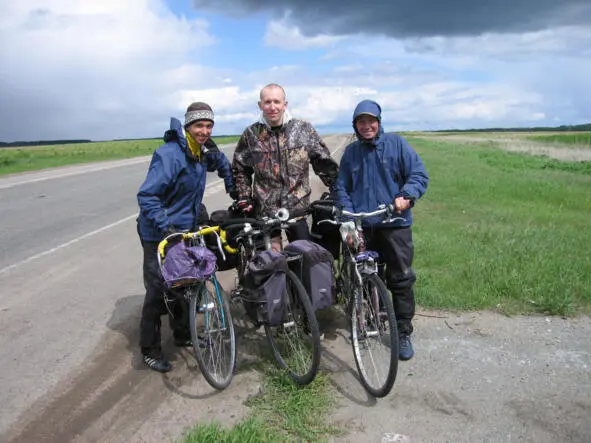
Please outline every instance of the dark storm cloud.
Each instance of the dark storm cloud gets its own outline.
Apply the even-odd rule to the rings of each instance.
[[[534,31],[563,26],[576,25],[591,26],[591,0],[402,0],[381,0],[365,2],[345,0],[196,0],[192,2],[198,10],[209,9],[219,13],[237,16],[263,11],[268,11],[281,18],[289,11],[289,22],[298,25],[305,35],[326,34],[345,35],[362,33],[384,35],[398,38],[440,36],[466,36],[487,33],[501,33]]]

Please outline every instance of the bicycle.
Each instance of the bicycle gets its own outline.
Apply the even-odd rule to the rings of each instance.
[[[285,272],[286,281],[284,297],[285,309],[282,321],[277,325],[271,325],[268,321],[262,320],[267,340],[280,367],[286,370],[289,376],[296,384],[303,385],[309,384],[315,378],[320,362],[320,335],[318,323],[308,294],[301,282],[294,272],[287,268]],[[286,209],[280,209],[273,217],[229,219],[220,224],[236,244],[240,257],[237,269],[238,275],[238,285],[231,295],[232,302],[241,303],[257,327],[259,323],[253,319],[257,315],[253,310],[253,291],[242,284],[249,264],[259,252],[271,250],[271,232],[277,228],[285,229],[299,216],[295,213],[290,214]],[[289,263],[302,259],[301,255],[292,254],[282,251]]]
[[[399,345],[394,307],[386,286],[378,274],[378,253],[374,251],[362,250],[362,219],[369,217],[387,215],[383,223],[395,221],[393,205],[380,205],[376,211],[365,213],[354,213],[337,208],[331,200],[318,200],[311,203],[311,210],[324,211],[332,217],[318,222],[338,225],[341,236],[341,257],[338,275],[336,279],[340,304],[344,305],[345,311],[350,318],[352,348],[362,385],[374,397],[384,397],[391,391],[397,374]]]
[[[228,300],[216,277],[214,265],[212,273],[206,270],[202,276],[198,270],[193,270],[171,283],[170,287],[165,295],[165,302],[171,316],[173,312],[168,305],[172,302],[181,302],[183,309],[189,309],[189,320],[193,352],[199,367],[206,381],[213,387],[219,390],[226,388],[230,383],[234,372],[236,357],[235,334]],[[190,247],[195,246],[202,249],[195,251],[202,253],[205,257],[203,263],[207,267],[207,257],[215,262],[215,255],[205,247],[204,235],[215,234],[218,240],[218,246],[223,255],[224,248],[229,254],[238,252],[229,246],[225,239],[225,233],[217,226],[203,228],[195,232],[177,233],[168,236],[159,243],[158,250],[158,261],[162,271],[168,251],[176,244],[182,242]]]

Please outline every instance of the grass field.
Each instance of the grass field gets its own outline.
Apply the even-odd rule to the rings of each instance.
[[[591,162],[567,162],[509,152],[481,145],[470,145],[421,139],[410,140],[420,153],[431,177],[428,192],[416,207],[414,232],[416,252],[415,265],[418,274],[417,299],[421,305],[433,308],[470,309],[490,309],[509,314],[532,312],[565,315],[591,312],[591,266],[589,216],[591,209]]]
[[[531,140],[540,142],[549,143],[556,143],[570,145],[580,145],[587,146],[591,147],[591,132],[582,132],[580,133],[557,134],[547,135],[529,135],[527,138]]]
[[[164,142],[160,139],[99,142],[15,148],[0,148],[0,175],[5,174],[43,169],[52,167],[136,157],[149,155]],[[238,141],[239,136],[229,136],[225,137],[213,137],[217,144],[234,143]]]

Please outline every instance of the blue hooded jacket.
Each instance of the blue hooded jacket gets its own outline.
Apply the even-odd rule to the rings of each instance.
[[[140,237],[145,241],[155,242],[160,241],[166,228],[171,225],[178,229],[189,230],[195,227],[205,189],[207,172],[218,171],[218,176],[224,179],[226,192],[230,193],[234,188],[230,164],[226,156],[220,151],[214,141],[210,139],[203,146],[200,160],[194,157],[189,150],[181,122],[175,118],[171,118],[170,129],[164,133],[164,144],[154,152],[145,181],[141,186],[137,195],[140,212],[138,220]]]
[[[375,101],[363,100],[357,106],[353,115],[353,126],[359,139],[346,147],[341,159],[337,184],[335,191],[338,206],[351,212],[370,212],[376,210],[379,205],[393,203],[394,199],[401,196],[414,200],[418,199],[425,193],[429,179],[424,166],[419,156],[404,138],[396,134],[385,134],[381,122],[381,108]],[[379,119],[379,128],[377,136],[369,141],[364,140],[355,128],[355,119],[362,114],[370,114]],[[366,218],[363,222],[364,227],[397,227],[410,226],[412,222],[412,214],[410,208],[395,216],[405,219],[386,224],[382,223],[383,217]]]

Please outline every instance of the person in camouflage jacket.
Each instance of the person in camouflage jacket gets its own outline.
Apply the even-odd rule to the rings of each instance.
[[[235,150],[232,165],[232,169],[237,193],[242,204],[247,209],[252,203],[255,216],[272,215],[280,208],[295,209],[307,208],[310,203],[310,195],[309,168],[310,164],[325,186],[332,188],[338,176],[338,165],[331,157],[327,146],[309,122],[292,118],[287,109],[287,103],[283,88],[276,84],[269,84],[261,90],[258,105],[262,112],[259,120],[244,130]],[[309,239],[309,231],[305,219],[286,232],[288,240]]]

